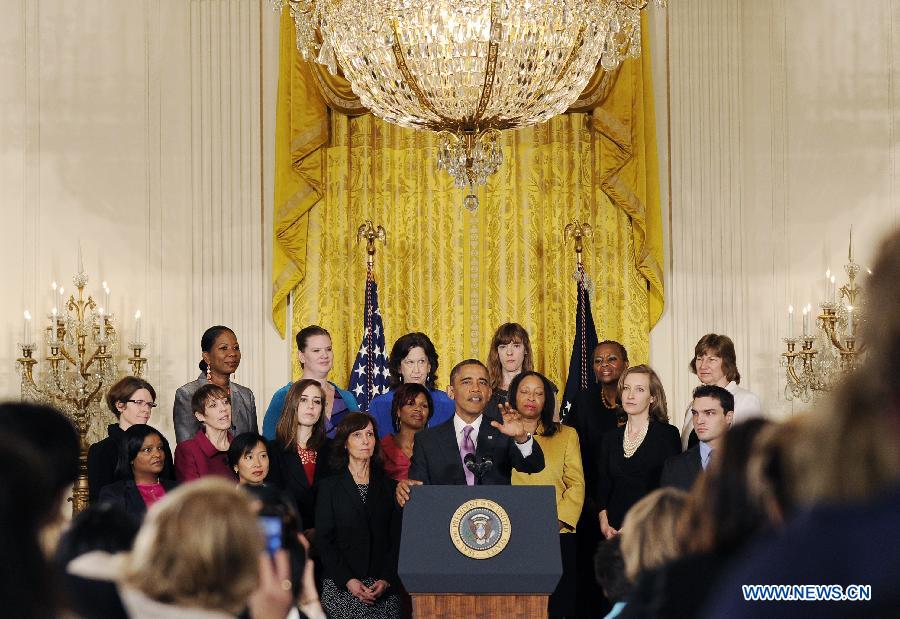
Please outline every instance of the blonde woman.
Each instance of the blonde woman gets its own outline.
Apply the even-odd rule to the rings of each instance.
[[[636,502],[660,486],[660,478],[665,459],[682,451],[678,430],[668,422],[665,392],[657,374],[648,365],[636,365],[625,370],[620,378],[619,389],[622,405],[628,417],[624,426],[606,433],[602,439],[599,462],[597,504],[601,533],[608,539],[616,535],[626,513]]]
[[[681,545],[676,534],[678,523],[684,511],[688,496],[687,492],[674,488],[668,487],[655,490],[636,503],[629,511],[625,517],[620,534],[621,538],[621,548],[627,577],[633,584],[641,573],[659,567],[681,556]]]

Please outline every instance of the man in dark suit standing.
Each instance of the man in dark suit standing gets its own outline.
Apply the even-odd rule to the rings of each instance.
[[[408,480],[399,482],[396,493],[398,503],[403,506],[409,498],[410,486],[423,484],[442,485],[498,485],[509,484],[512,468],[527,473],[540,472],[544,467],[544,459],[540,447],[530,434],[526,433],[518,413],[506,405],[502,423],[484,418],[482,414],[491,395],[487,368],[478,360],[470,359],[457,364],[451,372],[448,396],[455,401],[455,415],[449,420],[435,427],[421,431],[416,435]],[[481,470],[480,480],[464,463],[470,461]]]
[[[716,385],[700,385],[694,391],[690,413],[692,417],[693,425],[699,439],[699,443],[680,454],[670,457],[665,462],[661,478],[661,486],[672,486],[688,491],[702,470],[706,469],[715,450],[719,448],[726,433],[733,423],[734,397],[727,389]]]

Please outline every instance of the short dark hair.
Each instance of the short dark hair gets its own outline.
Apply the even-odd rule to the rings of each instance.
[[[254,449],[257,445],[261,443],[265,446],[268,454],[268,445],[265,438],[257,433],[251,432],[244,432],[236,436],[232,441],[227,452],[227,461],[230,467],[236,467],[241,458]]]
[[[91,505],[74,517],[69,527],[60,538],[55,554],[55,561],[59,569],[64,570],[70,561],[86,553],[99,550],[109,553],[116,553],[130,550],[139,528],[140,523],[120,506],[109,503],[100,503]]]
[[[132,376],[126,376],[111,386],[106,395],[106,402],[109,409],[115,416],[118,420],[121,414],[115,405],[118,403],[126,404],[136,391],[144,388],[148,391],[155,402],[157,396],[155,391],[151,384],[144,379]]]
[[[218,336],[225,332],[235,335],[232,329],[226,326],[220,325],[215,325],[206,330],[201,337],[201,351],[206,353],[210,352]],[[208,366],[205,360],[201,359],[199,363],[199,367],[202,372],[207,372]]]
[[[346,445],[349,436],[354,432],[365,429],[371,423],[375,438],[373,455],[371,459],[372,463],[380,466],[381,460],[380,442],[378,440],[378,429],[376,420],[369,413],[359,412],[350,412],[345,415],[336,428],[331,450],[331,463],[336,471],[341,471],[347,467],[349,461],[349,457]]]
[[[616,602],[625,600],[631,591],[632,585],[626,575],[624,562],[620,547],[621,541],[619,535],[598,544],[594,559],[595,578],[609,601]]]
[[[148,436],[155,435],[159,437],[166,453],[166,461],[172,459],[168,444],[160,431],[147,424],[139,424],[128,427],[119,443],[119,456],[115,471],[115,479],[124,480],[133,479],[132,461],[138,456],[144,441]]]
[[[540,416],[540,420],[542,428],[541,436],[551,436],[559,430],[559,422],[554,421],[555,407],[555,393],[557,389],[553,383],[540,373],[533,371],[522,371],[510,383],[508,395],[508,401],[514,409],[518,410],[517,393],[520,384],[526,377],[535,376],[542,382],[544,390],[544,404]]]
[[[627,350],[623,344],[617,341],[613,340],[604,340],[599,342],[594,348],[594,354],[598,348],[603,345],[610,345],[618,348],[622,357],[622,359],[626,364],[629,362]]]
[[[402,406],[413,403],[417,395],[422,394],[426,397],[428,407],[427,420],[429,422],[434,413],[434,408],[433,399],[429,390],[424,385],[413,383],[405,383],[398,386],[394,393],[392,402],[391,411],[392,426],[395,432],[399,432],[399,410]]]
[[[191,399],[191,412],[205,414],[205,407],[208,401],[213,398],[218,399],[224,399],[230,403],[230,398],[227,391],[222,387],[213,383],[207,383],[199,388],[193,395]]]
[[[324,328],[318,325],[313,324],[305,327],[298,331],[295,339],[298,351],[302,351],[306,348],[307,340],[311,337],[318,335],[322,335],[331,338],[330,333]]]
[[[452,369],[450,375],[450,383],[451,385],[462,367],[469,365],[476,365],[480,366],[485,369],[486,373],[488,372],[487,367],[478,359],[471,358],[462,361],[456,364]]]
[[[429,361],[430,369],[425,381],[425,386],[433,390],[436,386],[436,376],[439,363],[439,356],[430,338],[422,332],[412,332],[402,336],[394,342],[388,360],[388,368],[390,372],[390,381],[389,388],[393,389],[402,383],[402,376],[400,372],[400,364],[413,348],[422,347]]]
[[[695,399],[703,397],[710,397],[718,400],[725,414],[734,411],[734,396],[726,389],[717,385],[700,385],[694,389],[692,397]]]
[[[706,354],[711,353],[720,357],[722,362],[722,368],[728,381],[733,381],[739,384],[741,379],[740,374],[737,368],[734,343],[730,337],[723,335],[713,333],[709,333],[701,337],[695,346],[694,355],[689,363],[690,371],[696,375],[697,371],[696,365],[697,357]]]

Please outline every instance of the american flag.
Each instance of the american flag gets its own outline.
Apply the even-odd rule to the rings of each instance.
[[[581,391],[585,390],[594,381],[591,356],[598,342],[591,309],[590,300],[592,285],[589,281],[582,265],[579,263],[575,276],[578,288],[576,314],[576,332],[574,340],[567,379],[559,417],[564,420],[571,409],[577,395]]]
[[[351,374],[349,389],[355,396],[362,411],[368,411],[369,404],[373,398],[388,391],[388,379],[390,374],[388,368],[383,323],[378,303],[377,284],[373,274],[370,270],[366,280],[364,318],[364,335]]]

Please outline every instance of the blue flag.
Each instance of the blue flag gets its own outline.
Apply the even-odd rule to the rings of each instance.
[[[560,411],[560,419],[564,420],[572,406],[578,393],[588,388],[594,381],[591,358],[598,341],[591,310],[590,296],[586,283],[586,276],[583,265],[579,264],[576,276],[578,289],[576,315],[576,330],[565,388]]]
[[[371,400],[377,396],[388,391],[388,379],[390,374],[388,368],[383,323],[378,302],[377,284],[370,270],[366,279],[363,338],[351,374],[349,389],[355,396],[362,411],[367,412]]]

